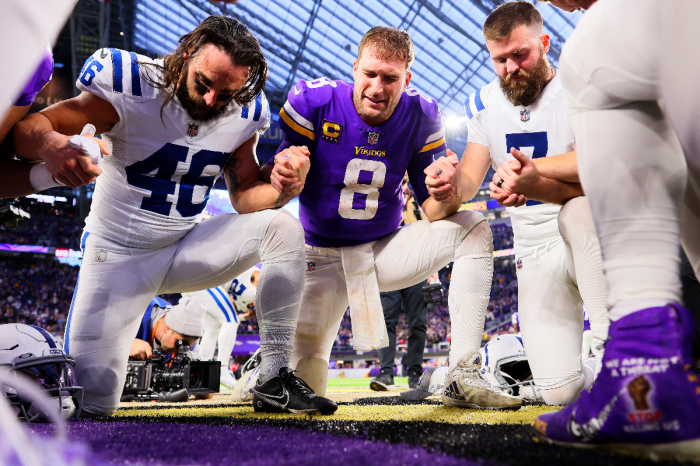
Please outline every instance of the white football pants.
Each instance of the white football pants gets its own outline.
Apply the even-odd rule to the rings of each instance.
[[[201,360],[212,360],[218,343],[217,360],[221,362],[221,374],[229,374],[229,361],[235,344],[239,322],[235,310],[231,304],[227,292],[222,296],[216,293],[216,289],[209,289],[190,294],[190,296],[199,296],[204,300],[206,307],[206,313],[204,319],[204,333],[198,345],[199,350],[198,354]]]
[[[468,351],[479,349],[482,338],[485,313],[489,298],[493,271],[493,245],[490,228],[483,215],[472,211],[461,211],[440,221],[430,222],[423,220],[404,226],[374,242],[375,267],[380,291],[391,291],[405,288],[426,280],[440,269],[454,260],[448,303],[452,328],[452,344],[450,354],[450,364],[455,365],[460,357]],[[303,298],[292,355],[291,364],[316,393],[323,396],[326,391],[329,356],[344,313],[348,306],[348,297],[340,250],[336,248],[319,248],[306,245],[307,274]]]
[[[128,356],[143,314],[152,298],[162,293],[192,292],[217,286],[233,279],[259,262],[264,264],[257,293],[258,317],[261,327],[272,325],[292,326],[296,322],[303,284],[303,230],[300,223],[284,210],[266,210],[246,215],[228,214],[213,217],[197,225],[184,237],[173,245],[158,249],[132,249],[87,232],[82,236],[83,260],[66,328],[65,351],[75,358],[77,381],[84,389],[84,409],[90,413],[111,413],[116,410],[125,380]]]
[[[632,5],[626,0],[605,0],[597,3],[584,15],[565,46],[560,60],[563,84],[577,145],[580,178],[587,195],[600,242],[609,292],[608,304],[612,321],[639,309],[681,301],[678,245],[683,211],[683,245],[697,274],[700,269],[700,199],[698,188],[700,176],[700,82],[700,61],[694,59],[700,31],[695,23],[700,15],[700,2],[693,0],[638,0]],[[687,181],[688,191],[684,198]]]

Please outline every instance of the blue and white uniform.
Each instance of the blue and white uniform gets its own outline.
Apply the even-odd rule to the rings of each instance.
[[[575,237],[586,237],[584,254],[567,244],[560,231],[562,206],[529,200],[525,206],[507,209],[512,221],[515,257],[517,263],[519,327],[534,379],[546,402],[550,403],[549,392],[573,383],[583,384],[580,357],[581,350],[584,280],[588,280],[586,302],[601,315],[605,315],[606,293],[599,248],[588,209],[580,209],[579,218],[568,228],[575,231]],[[561,79],[556,75],[546,86],[532,104],[526,107],[513,105],[504,94],[497,79],[472,94],[465,102],[465,109],[468,120],[468,144],[478,144],[488,148],[493,167],[497,169],[503,162],[514,159],[509,150],[514,147],[534,159],[567,153],[575,150],[575,137],[567,118]],[[597,267],[590,267],[591,256],[597,254]],[[575,264],[586,270],[577,279]],[[586,202],[581,198],[571,201],[571,207]],[[556,404],[567,403],[566,399],[557,398]],[[580,389],[571,390],[571,396],[577,396]],[[607,335],[607,324],[600,332]],[[585,255],[581,265],[577,259]]]
[[[253,308],[258,287],[252,284],[251,279],[254,272],[260,272],[260,267],[256,265],[231,281],[217,287],[192,293],[183,293],[183,296],[199,296],[205,301],[206,311],[204,323],[204,332],[199,347],[199,359],[208,360],[213,359],[218,339],[219,354],[218,358],[222,363],[222,371],[228,373],[228,364],[236,339],[237,329],[243,314]]]
[[[85,411],[96,413],[110,413],[116,409],[124,382],[129,349],[139,326],[141,316],[153,297],[162,293],[189,292],[215,287],[230,281],[257,263],[275,260],[269,252],[285,242],[266,242],[266,238],[277,233],[277,224],[286,220],[284,210],[267,210],[246,215],[224,214],[197,225],[194,217],[204,209],[211,188],[233,152],[250,138],[265,131],[269,124],[269,107],[263,94],[244,108],[233,103],[220,118],[205,122],[193,121],[176,98],[163,107],[166,92],[151,86],[144,76],[158,79],[161,61],[116,49],[100,49],[87,60],[76,83],[79,89],[108,101],[119,115],[119,122],[102,135],[111,153],[103,161],[103,172],[97,179],[90,213],[81,242],[84,257],[67,324],[65,350],[75,358],[78,379],[85,388]],[[302,266],[301,258],[289,253],[286,257]],[[277,300],[272,304],[273,314],[282,304]]]

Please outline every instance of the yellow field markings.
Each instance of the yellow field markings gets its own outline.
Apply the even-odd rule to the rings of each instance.
[[[365,406],[349,405],[341,405],[336,413],[330,416],[315,416],[314,420],[369,421],[411,421],[493,425],[502,424],[534,424],[535,419],[541,414],[559,409],[559,407],[543,406],[525,406],[517,411],[502,411],[450,408],[440,405],[406,405],[394,406],[372,405]],[[252,406],[239,406],[208,408],[198,406],[190,408],[164,409],[120,409],[113,416],[118,417],[152,417],[157,418],[166,417],[228,417],[240,419],[291,419],[308,417],[303,415],[281,414],[263,414],[254,412]]]

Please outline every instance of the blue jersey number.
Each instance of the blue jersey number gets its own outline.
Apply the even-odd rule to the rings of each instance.
[[[237,279],[234,279],[232,282],[231,290],[230,292],[234,299],[235,300],[240,296],[241,296],[246,289],[244,285],[239,283]]]
[[[104,66],[100,62],[96,60],[91,56],[86,63],[81,71],[80,82],[86,86],[90,86],[97,72],[100,72]]]
[[[215,151],[201,150],[193,155],[188,172],[176,182],[171,179],[177,170],[178,163],[186,161],[188,155],[189,147],[168,143],[149,157],[126,167],[127,180],[130,185],[149,191],[151,195],[142,199],[141,209],[168,216],[170,215],[174,196],[177,189],[176,208],[177,212],[183,217],[190,217],[198,214],[204,209],[216,176],[201,176],[206,166],[218,166],[221,170],[229,158],[229,154]],[[193,204],[194,186],[208,186],[202,203]]]
[[[532,159],[546,157],[548,152],[548,141],[547,132],[535,132],[533,133],[516,133],[506,134],[506,145],[509,155],[511,147],[522,151],[522,148],[528,147],[532,147]],[[539,205],[543,202],[528,200],[526,206]]]

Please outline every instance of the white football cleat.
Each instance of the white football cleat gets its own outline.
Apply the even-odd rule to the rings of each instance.
[[[480,355],[478,351],[473,351],[462,356],[455,367],[446,378],[442,395],[443,404],[451,407],[485,409],[519,409],[522,405],[522,399],[505,393],[501,390],[493,386],[481,376]]]
[[[259,373],[259,366],[241,376],[238,382],[236,383],[231,396],[232,396],[233,402],[252,402],[254,394],[253,390],[257,382]]]

